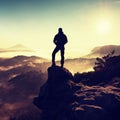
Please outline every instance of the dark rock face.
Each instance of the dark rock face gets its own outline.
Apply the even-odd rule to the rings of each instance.
[[[38,97],[34,99],[34,104],[39,108],[43,110],[43,114],[42,116],[43,120],[64,120],[68,115],[67,116],[68,109],[70,102],[72,99],[72,88],[71,90],[69,81],[74,77],[72,75],[67,69],[56,66],[54,67],[52,67],[48,68],[48,79],[47,83],[46,83],[41,87],[39,96]]]
[[[75,118],[75,120],[79,120],[78,117],[79,116],[80,116],[80,120],[113,120],[117,119],[116,120],[120,119],[120,88],[119,88],[112,86],[109,85],[104,87],[100,86],[88,86],[81,84],[78,85],[81,86],[81,89],[76,89],[74,92],[74,101],[71,105],[73,115]],[[74,88],[76,85],[77,84],[74,84]]]
[[[88,85],[83,81],[79,81],[79,74],[77,77],[73,77],[72,75],[67,69],[56,66],[48,68],[48,79],[46,83],[41,87],[39,96],[35,98],[33,102],[38,108],[42,110],[42,120],[120,120],[120,87],[119,89],[120,81],[120,77],[114,78],[111,77],[110,82],[105,82],[101,81],[102,85],[100,84],[100,80],[98,83],[92,84],[94,81],[89,85]],[[95,78],[97,79],[97,73],[93,72],[95,73],[87,73],[82,76],[87,76],[87,78],[89,78],[94,75],[96,76]],[[104,75],[102,72],[99,74]],[[99,80],[99,75],[98,78]]]

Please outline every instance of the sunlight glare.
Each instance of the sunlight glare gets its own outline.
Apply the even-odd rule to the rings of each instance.
[[[97,29],[98,33],[102,34],[101,33],[103,34],[111,32],[110,31],[110,22],[106,20],[103,20],[99,22],[97,26]]]

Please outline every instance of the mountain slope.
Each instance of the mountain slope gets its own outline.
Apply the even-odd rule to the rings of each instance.
[[[44,84],[46,78],[46,74],[40,73],[42,72],[34,71],[28,71],[30,72],[22,73],[13,78],[9,80],[7,84],[3,86],[0,86],[0,96],[3,96],[0,99],[0,108],[1,106],[0,113],[0,120],[29,120],[40,120],[40,114],[41,112],[36,107],[32,105],[32,101],[35,95],[36,96],[38,94],[39,88],[40,87]]]

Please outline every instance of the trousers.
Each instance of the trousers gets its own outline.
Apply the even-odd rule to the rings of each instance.
[[[64,51],[65,49],[63,45],[62,47],[56,46],[54,50],[53,49],[52,58],[52,64],[55,65],[55,57],[56,53],[60,50],[61,56],[61,65],[63,68],[64,62]]]

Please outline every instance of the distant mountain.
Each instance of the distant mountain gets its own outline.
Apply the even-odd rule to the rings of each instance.
[[[9,52],[33,52],[35,51],[21,44],[16,44],[18,45],[15,45],[9,48],[4,49],[0,49],[0,53]]]
[[[29,56],[16,56],[12,58],[2,59],[1,57],[0,62],[0,81],[6,81],[11,78],[16,77],[14,76],[18,75],[22,73],[25,73],[30,71],[34,71],[33,70],[40,72],[38,71],[44,72],[48,69],[45,69],[49,66],[48,64],[44,64],[44,62],[46,62],[49,60],[39,57],[33,56],[27,57]]]
[[[5,59],[1,61],[0,62],[0,66],[5,66],[3,67],[7,66],[5,67],[11,66],[20,65],[21,64],[22,65],[27,64],[31,62],[34,63],[38,63],[47,62],[48,60],[44,58],[35,56],[27,56],[19,55],[21,56],[17,56],[10,58]]]
[[[21,51],[19,52],[23,51],[28,52],[32,52],[33,50],[21,44],[16,44],[18,45],[15,45],[5,50],[7,50],[12,52],[16,52]]]
[[[88,57],[100,57],[108,54],[114,50],[115,50],[115,55],[120,55],[120,45],[106,45],[104,46],[99,46],[94,48],[89,55],[85,56]]]

